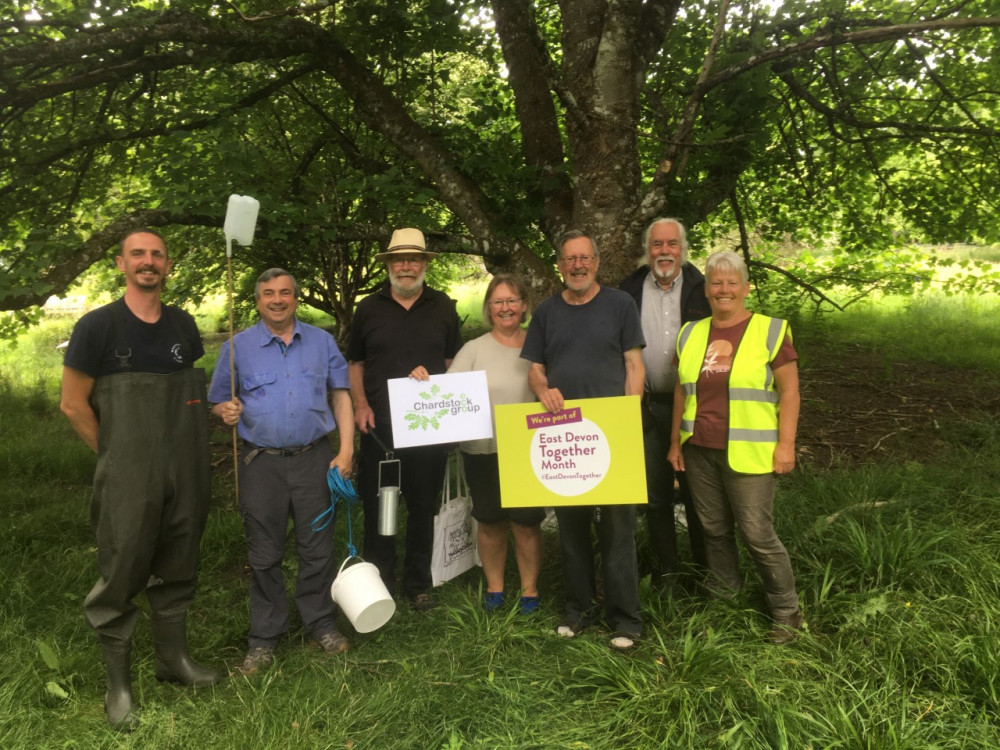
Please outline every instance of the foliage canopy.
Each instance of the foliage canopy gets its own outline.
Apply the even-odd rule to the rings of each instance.
[[[726,0],[434,0],[327,2],[287,6],[266,0],[208,5],[188,1],[40,0],[30,7],[1,0],[0,19],[0,309],[21,310],[59,293],[103,257],[124,229],[139,224],[171,228],[171,250],[177,260],[174,294],[195,297],[224,276],[219,228],[229,192],[251,194],[263,203],[257,241],[237,261],[247,275],[270,265],[286,266],[301,280],[308,301],[349,325],[354,299],[383,278],[372,258],[396,226],[419,225],[436,249],[482,257],[489,270],[517,270],[541,290],[555,288],[551,243],[569,227],[588,227],[602,248],[602,280],[614,284],[634,265],[645,225],[657,215],[676,215],[704,238],[739,234],[743,248],[834,239],[846,258],[908,240],[996,241],[998,128],[998,18],[991,0],[791,0],[732,4]]]

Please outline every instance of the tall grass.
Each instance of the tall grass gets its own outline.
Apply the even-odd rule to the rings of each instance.
[[[900,358],[912,361],[926,361],[948,366],[974,369],[988,375],[1000,371],[1000,327],[996,323],[1000,313],[1000,298],[996,295],[982,295],[974,297],[951,297],[938,293],[911,297],[885,297],[864,302],[841,313],[829,315],[821,320],[810,318],[796,322],[796,333],[803,332],[814,344],[819,340],[845,341],[880,351],[888,358]]]
[[[986,414],[976,424],[941,423],[950,448],[940,464],[907,463],[794,474],[779,481],[776,521],[792,560],[809,629],[796,645],[769,647],[761,586],[751,572],[745,589],[732,601],[704,599],[678,588],[663,594],[642,581],[645,635],[631,655],[611,653],[607,634],[592,629],[569,641],[554,636],[562,605],[558,538],[547,532],[540,614],[523,618],[513,605],[492,617],[482,612],[480,575],[474,571],[439,589],[440,608],[423,615],[402,606],[384,629],[361,636],[342,623],[354,646],[344,657],[326,658],[306,643],[298,623],[280,648],[275,669],[249,678],[233,675],[213,688],[193,690],[156,682],[146,615],[141,620],[135,648],[135,690],[144,710],[138,731],[122,736],[107,729],[102,708],[103,672],[95,638],[83,622],[81,604],[96,575],[88,509],[93,459],[58,413],[55,386],[59,364],[42,345],[14,371],[5,353],[0,368],[0,748],[859,748],[994,748],[1000,745],[1000,511],[1000,422]],[[239,665],[245,649],[248,583],[241,523],[233,501],[229,461],[217,460],[215,495],[205,537],[198,599],[190,615],[190,641],[195,657],[222,667]],[[903,311],[830,324],[823,334],[829,347],[873,335],[857,322],[940,341],[936,326],[951,328],[956,315],[941,301],[939,310]],[[345,555],[345,519],[339,519],[336,555]],[[991,359],[980,354],[973,365],[991,372]],[[916,315],[922,325],[911,328],[896,316]],[[290,582],[296,569],[292,554],[285,566]]]

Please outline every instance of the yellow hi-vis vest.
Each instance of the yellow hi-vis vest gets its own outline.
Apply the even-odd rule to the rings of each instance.
[[[753,313],[735,353],[728,379],[729,408],[727,461],[733,471],[750,474],[765,474],[773,471],[773,456],[778,437],[778,397],[770,364],[775,358],[786,335],[790,335],[787,321]],[[686,398],[680,429],[681,443],[685,442],[692,436],[697,410],[697,383],[707,349],[711,318],[686,323],[679,333],[676,347],[678,358],[678,380]]]

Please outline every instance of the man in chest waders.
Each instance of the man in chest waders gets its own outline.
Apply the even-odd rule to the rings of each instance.
[[[65,355],[61,408],[80,437],[98,456],[91,507],[91,520],[97,539],[99,579],[84,601],[85,620],[98,634],[107,670],[106,715],[112,727],[133,728],[137,723],[137,708],[131,690],[130,650],[139,613],[133,598],[145,589],[150,608],[158,679],[205,687],[219,681],[219,672],[192,662],[187,650],[185,617],[195,593],[200,543],[211,495],[205,374],[191,365],[205,352],[193,318],[184,311],[161,303],[162,287],[171,266],[162,236],[145,228],[127,233],[114,260],[126,279],[125,297],[87,314],[76,324]]]

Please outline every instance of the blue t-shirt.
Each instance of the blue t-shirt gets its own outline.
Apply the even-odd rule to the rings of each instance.
[[[306,446],[332,432],[336,426],[329,402],[329,389],[349,389],[348,366],[333,337],[324,330],[296,320],[291,343],[285,346],[281,338],[273,334],[262,321],[234,337],[236,394],[245,409],[236,429],[240,437],[254,445],[291,450]],[[222,345],[207,398],[213,404],[230,400],[229,341]]]
[[[640,317],[634,301],[630,295],[619,290],[602,286],[595,297],[583,305],[571,305],[558,293],[542,301],[533,313],[521,353],[522,358],[544,365],[549,387],[559,389],[565,399],[624,396],[626,378],[624,352],[645,345]]]

